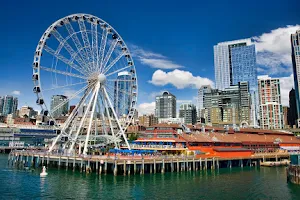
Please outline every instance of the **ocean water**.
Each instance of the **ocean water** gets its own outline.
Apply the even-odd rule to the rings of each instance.
[[[0,199],[150,199],[182,199],[186,200],[195,199],[229,199],[227,200],[251,199],[255,200],[260,199],[279,199],[287,200],[291,199],[300,200],[300,186],[287,183],[286,178],[285,167],[271,168],[243,168],[221,169],[213,171],[179,172],[160,174],[153,174],[122,176],[115,177],[111,175],[82,174],[78,172],[67,171],[63,168],[59,170],[55,168],[48,170],[48,176],[44,178],[39,177],[40,169],[33,171],[18,170],[7,166],[7,155],[0,154]]]

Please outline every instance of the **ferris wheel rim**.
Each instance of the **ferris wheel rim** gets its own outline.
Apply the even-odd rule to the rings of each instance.
[[[80,17],[84,18],[85,16],[85,22],[92,23],[94,22],[90,22],[87,20],[92,18],[92,19],[97,21],[97,25],[96,26],[100,25],[100,22],[105,24],[110,28],[112,29],[113,33],[117,34],[118,38],[118,41],[121,41],[123,45],[127,48],[127,52],[130,56],[130,62],[132,62],[131,66],[134,70],[135,84],[136,88],[135,90],[135,94],[132,99],[130,110],[134,110],[133,114],[129,115],[130,114],[127,114],[126,121],[126,126],[122,127],[124,131],[127,129],[130,123],[134,117],[134,113],[136,112],[137,103],[138,84],[136,70],[135,65],[133,60],[129,49],[125,42],[119,33],[108,23],[102,19],[96,16],[90,14],[80,13],[75,13],[77,14],[72,14],[59,19],[50,25],[42,35],[36,48],[34,59],[33,73],[38,75],[38,80],[33,81],[35,87],[39,87],[40,88],[40,92],[36,93],[37,99],[43,99],[44,97],[42,86],[41,77],[41,64],[42,52],[44,52],[45,44],[54,29],[56,29],[57,25],[64,20],[76,17]],[[49,110],[48,107],[49,107],[45,102],[39,105],[44,110]],[[58,128],[57,124],[58,124],[56,120],[53,116],[54,115],[50,114],[50,118],[55,122],[54,125]],[[108,72],[109,70],[105,71],[104,70],[104,74]],[[81,52],[75,51],[79,54]],[[38,67],[35,66],[36,62]]]

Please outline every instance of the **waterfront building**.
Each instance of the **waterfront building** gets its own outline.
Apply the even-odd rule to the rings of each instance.
[[[240,82],[247,81],[251,95],[251,121],[252,125],[256,125],[257,119],[257,103],[258,105],[257,96],[257,73],[256,58],[255,45],[251,43],[251,39],[245,39],[241,40],[238,40],[226,42],[221,42],[214,46],[214,57],[215,73],[216,89],[223,90],[231,86],[236,85]]]
[[[176,118],[176,98],[174,95],[167,91],[165,91],[161,94],[163,95],[156,96],[155,107],[155,116],[158,118]]]
[[[209,124],[216,125],[248,125],[250,121],[250,96],[248,82],[239,82],[238,85],[232,86],[226,88],[222,91],[217,89],[212,89],[211,92],[205,93],[204,98],[205,118],[205,122]]]
[[[26,106],[22,106],[19,112],[19,115],[18,116],[22,118],[26,117],[27,116],[29,118],[35,117],[37,114],[36,110],[35,112],[34,109],[32,107]]]
[[[64,115],[68,114],[69,102],[66,100],[68,99],[67,96],[61,95],[53,95],[51,99],[51,102],[50,109],[53,117],[56,118],[63,116],[66,116]],[[59,105],[63,103],[64,102],[66,103],[64,104],[58,108],[55,108]]]
[[[203,85],[203,87],[202,85],[198,91],[197,104],[198,102],[198,108],[197,113],[198,111],[198,117],[199,119],[204,118],[204,108],[203,104],[204,98],[204,94],[211,91],[211,86],[209,85]]]
[[[300,30],[297,30],[295,34],[291,34],[291,41],[292,55],[291,53],[292,61],[293,70],[294,80],[295,93],[296,101],[297,113],[297,117],[299,117],[300,115],[300,75]]]
[[[194,104],[188,103],[184,103],[180,105],[179,112],[179,118],[184,118],[184,122],[187,124],[196,124],[197,120],[197,113],[196,106]]]
[[[289,93],[289,109],[290,107],[288,114],[288,125],[292,127],[294,127],[296,125],[297,117],[297,113],[296,98],[296,94],[295,89],[292,88],[290,92]]]
[[[131,96],[129,95],[131,92],[131,81],[130,81],[132,77],[130,73],[128,71],[118,72],[118,76],[115,82],[114,89],[114,109],[117,115],[120,116],[127,116],[127,115],[129,112],[131,100]]]
[[[258,80],[259,103],[260,111],[260,127],[263,129],[282,129],[284,124],[283,123],[283,110],[281,102],[280,85],[280,80],[277,78],[272,78],[268,76],[260,76]]]

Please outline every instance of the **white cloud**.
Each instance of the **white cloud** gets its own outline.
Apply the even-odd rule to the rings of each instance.
[[[153,68],[165,69],[169,69],[184,68],[184,66],[182,65],[177,64],[170,60],[165,56],[160,54],[145,50],[135,45],[130,45],[132,56],[137,58],[142,64],[147,65]]]
[[[138,105],[137,108],[139,115],[150,114],[154,114],[155,108],[155,102],[150,102],[152,103],[143,103]]]
[[[191,73],[192,72],[175,69],[175,70],[169,72],[165,72],[161,70],[156,70],[153,74],[151,82],[150,80],[149,82],[155,85],[160,86],[164,86],[168,84],[170,84],[174,86],[178,89],[182,89],[190,87],[193,88],[199,88],[203,85],[212,85],[213,87],[213,81],[207,78],[204,78],[199,76],[195,76]]]
[[[288,25],[288,26],[280,28],[275,29],[268,33],[263,33],[262,35],[252,38],[256,46],[257,54],[257,64],[264,66],[265,67],[259,68],[260,72],[264,72],[269,74],[288,73],[292,72],[291,67],[291,45],[290,38],[291,34],[295,32],[300,29],[300,25]]]
[[[289,94],[290,90],[294,87],[294,81],[293,74],[289,75],[291,76],[283,77],[279,78],[280,80],[281,96],[282,104],[285,106],[289,106]]]
[[[17,96],[21,95],[21,92],[17,90],[15,90],[10,93],[13,95],[19,95]]]

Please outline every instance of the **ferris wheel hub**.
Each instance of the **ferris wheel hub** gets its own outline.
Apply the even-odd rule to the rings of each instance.
[[[98,81],[99,81],[101,85],[105,84],[106,80],[106,76],[105,75],[101,73],[101,74],[98,75]]]

